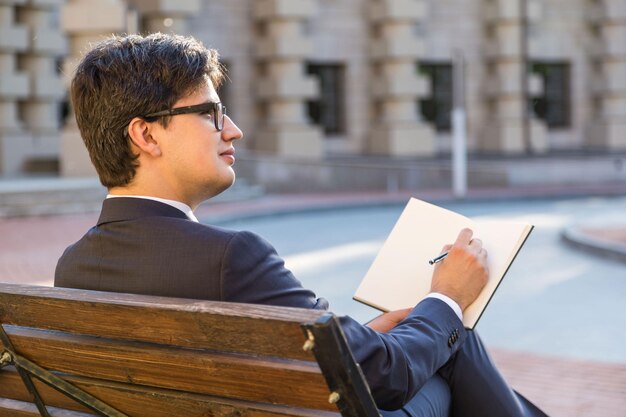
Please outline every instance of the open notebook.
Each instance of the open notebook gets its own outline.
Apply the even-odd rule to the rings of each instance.
[[[474,221],[455,212],[412,198],[407,205],[357,290],[353,298],[358,301],[383,311],[391,311],[414,306],[430,292],[431,280],[434,266],[427,262],[440,254],[444,245],[454,243],[461,229],[467,227],[473,230],[474,236],[481,239],[488,255],[489,280],[477,300],[464,311],[463,322],[465,327],[473,329],[506,273],[534,227],[526,223],[503,220]]]

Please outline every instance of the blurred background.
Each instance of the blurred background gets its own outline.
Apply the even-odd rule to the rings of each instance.
[[[229,113],[245,133],[238,176],[273,192],[447,188],[451,182],[455,129],[462,139],[469,158],[466,168],[468,184],[473,187],[512,187],[544,185],[593,185],[624,182],[626,175],[626,3],[621,0],[181,0],[0,0],[0,176],[5,177],[41,176],[82,177],[94,175],[72,116],[66,89],[75,65],[90,43],[112,33],[148,33],[156,31],[191,34],[219,51],[231,77],[219,91]],[[455,120],[453,109],[463,116]]]
[[[237,185],[196,210],[202,222],[256,231],[273,243],[302,283],[330,300],[333,311],[368,321],[376,312],[349,300],[410,196],[416,196],[473,217],[522,220],[537,226],[478,327],[512,385],[536,401],[553,416],[623,417],[626,401],[626,319],[623,309],[626,285],[626,0],[0,0],[0,281],[51,285],[57,258],[95,222],[106,190],[99,184],[74,120],[67,89],[76,64],[91,43],[111,34],[165,32],[192,35],[219,51],[230,77],[218,91],[229,114],[246,135],[237,145]]]

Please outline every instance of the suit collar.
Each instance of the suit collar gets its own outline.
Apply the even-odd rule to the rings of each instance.
[[[153,217],[157,216],[179,218],[189,220],[187,216],[182,211],[167,204],[151,200],[144,199],[119,197],[119,198],[104,199],[102,209],[97,225],[100,226],[101,224],[122,221],[133,220],[148,217]]]

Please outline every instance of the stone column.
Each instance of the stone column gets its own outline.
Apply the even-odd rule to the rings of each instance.
[[[20,56],[19,61],[20,67],[28,73],[30,81],[30,96],[19,105],[24,122],[32,137],[28,153],[29,158],[52,160],[58,158],[59,151],[60,105],[66,94],[65,88],[57,69],[58,59],[66,53],[66,40],[59,27],[55,26],[55,19],[63,2],[62,0],[28,0],[23,7],[17,7],[18,15],[18,21],[28,28],[28,36],[30,43],[28,51]]]
[[[19,115],[18,106],[18,101],[29,96],[30,89],[28,75],[18,70],[18,54],[27,50],[28,46],[28,31],[25,26],[17,23],[16,18],[17,5],[24,4],[26,0],[0,0],[0,174],[17,174],[21,169],[30,139],[25,131]]]
[[[419,58],[425,56],[425,42],[416,34],[415,25],[428,17],[427,1],[423,0],[371,0],[369,4],[369,16],[374,35],[370,52],[372,67],[372,74],[370,86],[374,104],[372,112],[371,134],[369,140],[369,152],[376,154],[406,156],[431,155],[436,152],[434,128],[420,119],[418,99],[429,94],[429,85],[426,78],[418,75],[417,66]]]
[[[165,33],[169,32],[179,34],[184,34],[188,33],[188,21],[191,16],[198,13],[201,8],[201,4],[200,0],[128,0],[129,5],[135,8],[141,14],[141,28],[142,33],[146,33],[161,32]]]
[[[322,134],[320,129],[310,124],[306,114],[306,99],[316,97],[319,92],[319,86],[316,80],[305,74],[305,59],[312,53],[312,43],[303,32],[304,21],[315,13],[317,3],[313,0],[254,0],[254,16],[258,24],[263,27],[263,35],[256,40],[256,58],[263,69],[262,74],[256,82],[257,86],[256,92],[260,111],[260,127],[255,133],[253,147],[258,150],[271,152],[280,155],[320,159],[323,152]]]
[[[126,3],[122,0],[67,0],[62,9],[61,18],[61,26],[68,35],[69,39],[69,56],[64,64],[65,83],[68,88],[71,78],[83,52],[88,49],[90,43],[96,42],[113,33],[121,33],[132,30],[137,27],[134,14],[128,12]],[[82,140],[73,115],[70,115],[61,137],[61,175],[66,176],[86,176],[95,175],[95,171],[89,159],[86,149]]]
[[[528,35],[524,26],[540,18],[541,10],[539,0],[485,0],[486,31],[488,35],[486,40],[487,78],[485,82],[485,89],[489,107],[485,130],[479,145],[482,150],[511,154],[520,153],[527,151],[542,152],[547,150],[546,126],[543,122],[526,112],[529,96],[540,92],[542,85],[539,79],[529,73],[527,66],[529,60],[527,42],[523,37]],[[522,15],[522,1],[527,2],[527,16]],[[525,133],[525,117],[529,117],[527,137]]]
[[[590,83],[592,100],[595,112],[587,129],[587,142],[589,146],[615,150],[626,150],[626,3],[622,0],[589,0],[587,4],[588,10],[586,14],[590,24],[590,41],[589,55],[594,71],[589,75],[594,80]]]

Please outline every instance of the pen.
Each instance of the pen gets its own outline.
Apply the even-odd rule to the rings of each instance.
[[[439,262],[443,260],[444,258],[448,256],[448,252],[444,252],[438,256],[428,261],[430,265],[434,265],[434,264]]]

